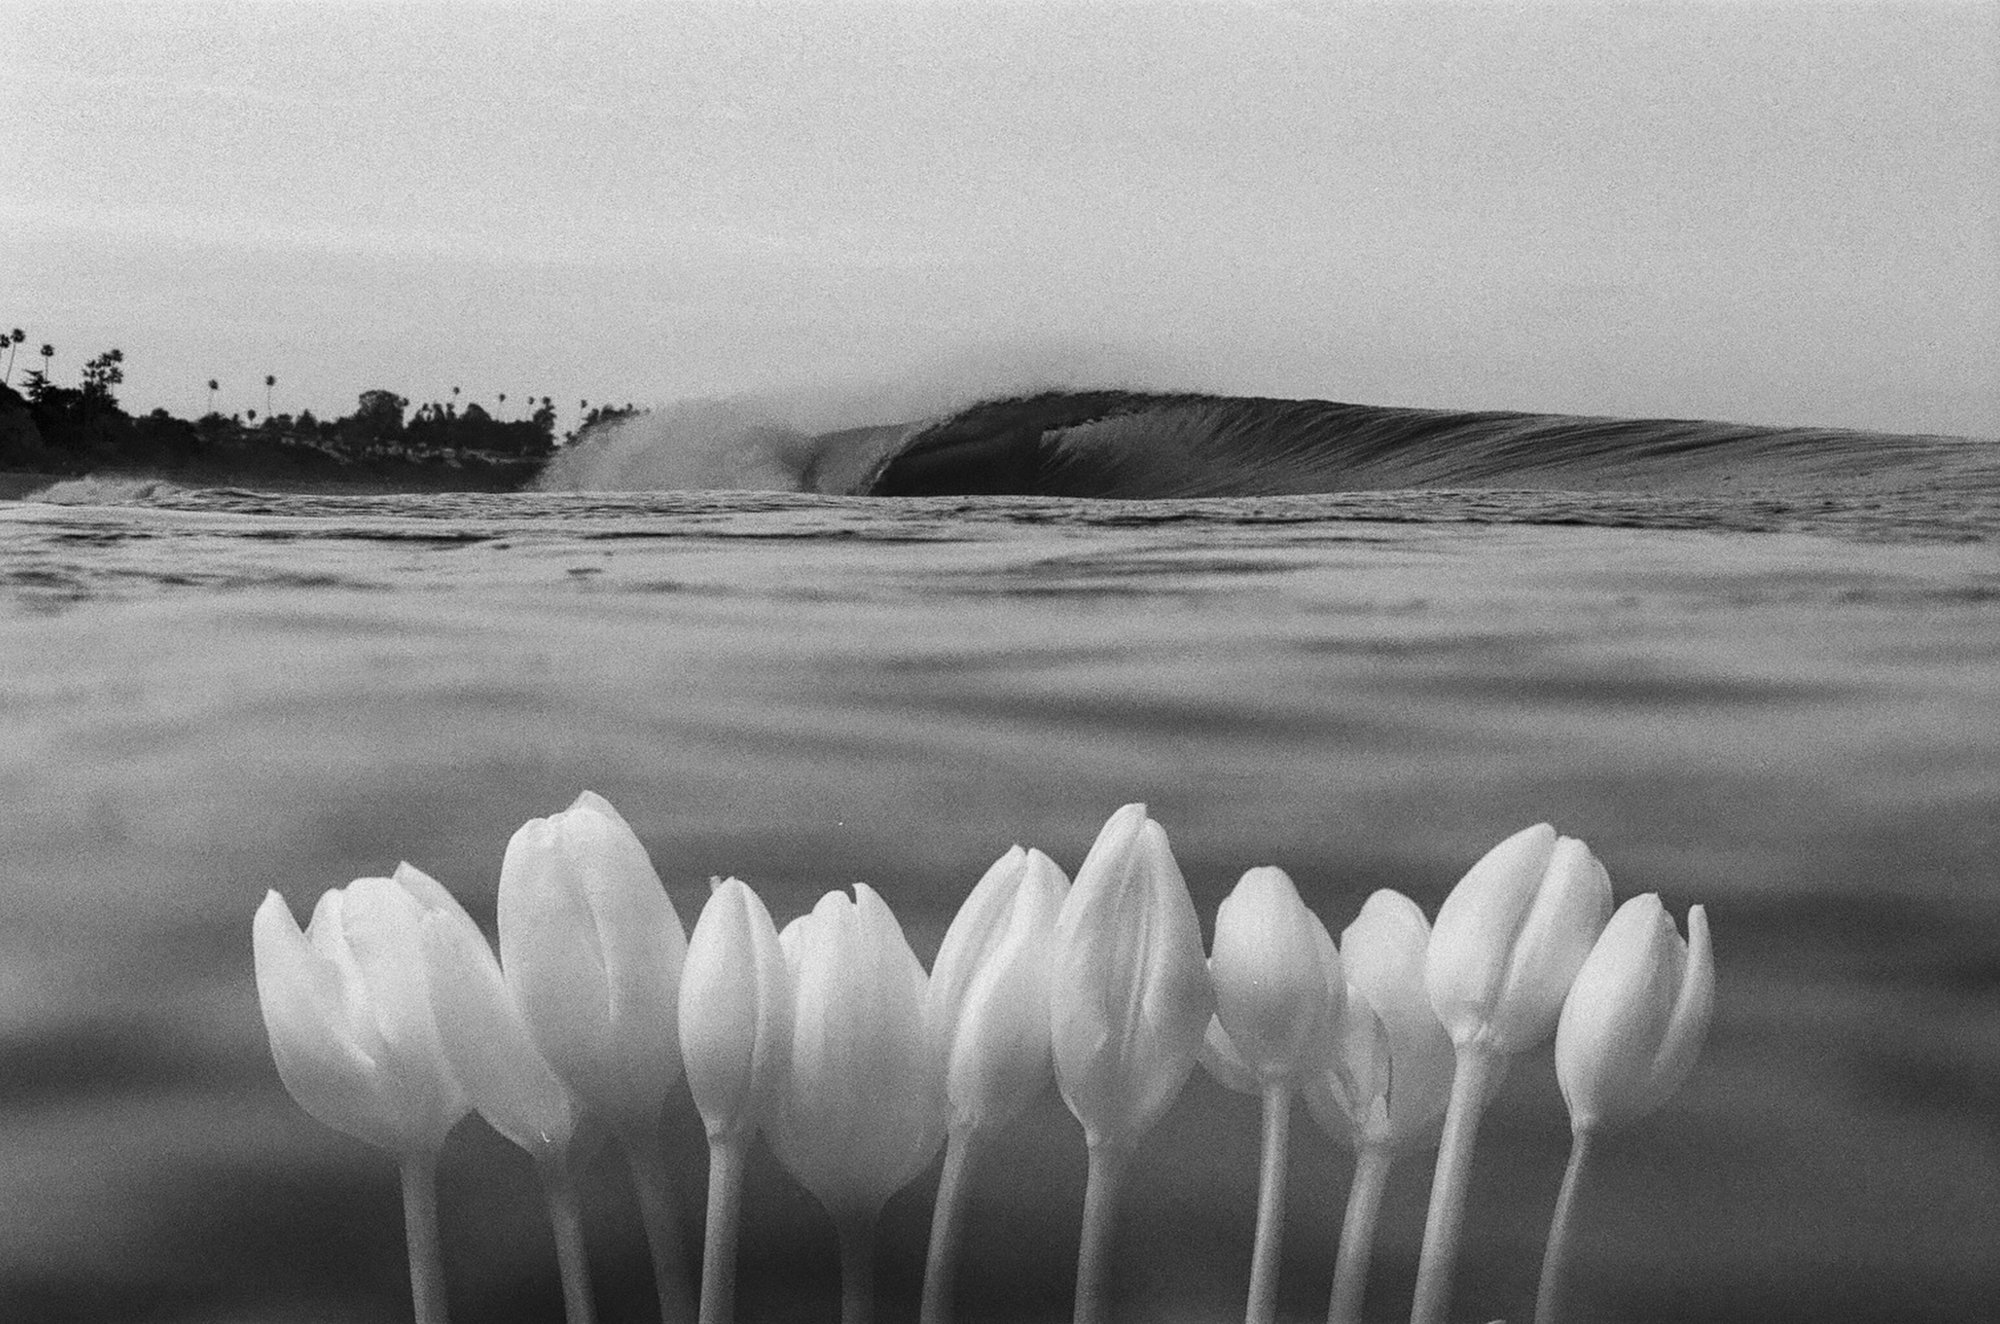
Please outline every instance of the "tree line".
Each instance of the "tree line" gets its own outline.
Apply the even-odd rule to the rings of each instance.
[[[265,376],[266,410],[224,415],[212,407],[219,382],[208,380],[210,410],[196,420],[181,418],[160,407],[136,417],[120,407],[115,390],[124,380],[124,354],[114,347],[87,361],[75,386],[58,385],[49,374],[55,348],[41,345],[42,367],[26,372],[18,392],[12,385],[13,362],[26,337],[19,328],[0,334],[7,360],[0,381],[0,470],[69,474],[137,470],[187,474],[210,479],[289,475],[368,480],[410,480],[428,487],[512,488],[530,481],[557,448],[556,411],[551,397],[528,397],[528,417],[503,421],[475,401],[459,405],[456,386],[449,399],[410,407],[410,400],[388,390],[363,390],[352,413],[322,420],[306,409],[295,415],[270,410],[276,376]],[[599,422],[636,412],[632,406],[591,406],[584,400],[585,419],[563,442]]]

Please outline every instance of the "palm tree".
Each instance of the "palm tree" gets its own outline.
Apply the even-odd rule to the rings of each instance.
[[[52,358],[55,351],[53,345],[45,342],[40,348],[40,353],[45,362],[43,373],[43,382],[47,384]]]
[[[25,339],[25,333],[19,328],[14,328],[8,336],[0,337],[7,344],[9,353],[4,377],[0,381],[10,381],[14,356],[19,346]]]
[[[212,378],[207,381],[207,387],[209,395],[208,408],[208,413],[213,414],[215,410],[214,403],[215,395],[219,388],[219,382]]]
[[[269,416],[271,412],[271,392],[276,380],[275,376],[266,374],[265,383],[267,390],[267,400],[266,415]]]
[[[504,408],[504,406],[507,396],[505,392],[500,392],[497,397],[500,405]]]

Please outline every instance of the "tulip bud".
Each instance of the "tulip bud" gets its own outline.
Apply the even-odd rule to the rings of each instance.
[[[933,1158],[944,1135],[943,1074],[926,1021],[927,977],[889,907],[871,887],[857,883],[853,900],[839,892],[827,893],[810,913],[789,924],[779,937],[793,979],[794,1013],[788,1070],[765,1131],[780,1161],[840,1220],[872,1218],[893,1193],[914,1178]]]
[[[1688,913],[1689,940],[1683,940],[1656,893],[1630,898],[1613,916],[1585,961],[1562,1009],[1555,1047],[1556,1072],[1577,1133],[1636,1120],[1660,1106],[1686,1079],[1703,1044],[1714,1004],[1714,969],[1705,909],[1697,904]]]
[[[304,1111],[336,1130],[403,1156],[435,1153],[449,1130],[469,1110],[466,1094],[445,1058],[433,1016],[430,985],[418,936],[427,908],[457,905],[429,878],[405,863],[392,879],[365,878],[322,894],[306,930],[302,932],[277,891],[268,892],[253,921],[253,954],[260,1004],[279,1077]]]
[[[1611,912],[1611,887],[1603,866],[1580,840],[1558,837],[1551,826],[1543,824],[1519,831],[1490,850],[1463,877],[1441,906],[1426,953],[1426,981],[1431,1007],[1458,1048],[1476,1047],[1490,1054],[1515,1054],[1534,1047],[1553,1034],[1568,989]]]
[[[1257,1097],[1265,1092],[1265,1083],[1252,1068],[1223,1026],[1219,1015],[1211,1015],[1197,1056],[1198,1061],[1218,1083],[1231,1090]],[[1335,1004],[1334,981],[1343,981],[1339,953],[1325,926],[1315,918],[1312,934],[1317,963],[1328,986],[1325,996],[1329,1005],[1344,1006],[1352,991],[1342,986]],[[1345,1016],[1337,1012],[1320,1031],[1333,1052],[1337,1052],[1338,1032]],[[1298,1083],[1309,1090],[1314,1079],[1322,1073],[1314,1071],[1307,1073]],[[1330,1058],[1326,1069],[1332,1069],[1334,1059]],[[1211,957],[1211,981],[1213,985],[1213,961]]]
[[[686,947],[685,930],[642,844],[615,808],[595,793],[584,792],[566,812],[528,821],[511,837],[503,860],[498,899],[499,945],[503,972],[538,1049],[581,1100],[625,1133],[652,1127],[682,1068],[677,1027],[678,989]]]
[[[1345,989],[1338,955],[1322,922],[1305,906],[1287,873],[1269,866],[1248,870],[1218,908],[1212,953],[1208,965],[1220,1025],[1241,1061],[1263,1085],[1298,1081],[1326,1065]]]
[[[1373,893],[1341,936],[1340,951],[1349,988],[1332,1066],[1307,1086],[1307,1103],[1324,1128],[1356,1145],[1404,1146],[1432,1137],[1448,1103],[1454,1066],[1453,1045],[1429,1004],[1425,983],[1425,958],[1432,931],[1419,906],[1405,895],[1386,889]]]
[[[715,885],[689,940],[679,993],[679,1033],[688,1081],[696,1105],[712,1138],[747,1136],[755,1129],[781,1084],[788,1057],[793,1014],[790,972],[770,914],[753,889],[733,877]]]
[[[1043,853],[1015,846],[990,867],[963,903],[943,939],[930,977],[928,1014],[946,1070],[946,1089],[954,1127],[999,1127],[1019,1113],[1052,1079],[1048,983],[1049,945],[1069,882],[1058,866]]]
[[[500,964],[475,923],[461,910],[439,910],[427,914],[422,927],[423,948],[432,976],[433,1007],[446,1056],[479,1112],[498,1132],[543,1161],[565,1152],[577,1126],[579,1104],[540,1051],[503,975]]]
[[[1199,919],[1163,829],[1136,803],[1120,809],[1106,823],[1086,857],[1059,912],[1052,949],[1050,991],[1053,1056],[1058,1085],[1092,1145],[1129,1146],[1154,1125],[1183,1088],[1214,1006],[1201,944]]]

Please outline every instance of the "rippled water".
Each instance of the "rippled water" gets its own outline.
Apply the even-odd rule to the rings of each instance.
[[[0,503],[0,1319],[380,1320],[407,1312],[393,1171],[295,1109],[272,1072],[250,982],[249,915],[268,886],[304,910],[320,890],[409,859],[445,880],[488,923],[500,853],[513,827],[595,788],[633,820],[690,921],[712,873],[746,877],[784,919],[857,879],[878,885],[928,959],[958,898],[1009,843],[1039,844],[1072,870],[1104,816],[1139,799],[1166,825],[1205,917],[1246,866],[1282,864],[1336,931],[1380,885],[1435,903],[1487,844],[1542,818],[1594,844],[1618,890],[1711,908],[1721,1000],[1704,1064],[1665,1112],[1608,1142],[1584,1205],[1575,1300],[1581,1317],[1612,1320],[1990,1319],[2000,1161],[2000,560],[1982,510],[1910,495],[1684,497],[1486,492],[1129,503],[754,496],[289,497],[160,489],[108,504]],[[1141,1154],[1117,1254],[1123,1319],[1224,1319],[1240,1311],[1254,1210],[1256,1106],[1198,1077]],[[1075,1126],[1051,1095],[979,1177],[964,1280],[966,1319],[1065,1318],[1084,1163]],[[1568,1132],[1545,1049],[1512,1072],[1484,1135],[1457,1298],[1463,1318],[1526,1318]],[[470,1122],[447,1150],[443,1215],[454,1307],[464,1320],[555,1319],[554,1257],[524,1158]],[[760,1159],[746,1206],[745,1320],[820,1319],[832,1314],[832,1235],[811,1200]],[[1291,1318],[1322,1316],[1345,1161],[1302,1123],[1281,1304]],[[631,1196],[609,1164],[596,1171],[591,1229],[606,1320],[651,1318]],[[1412,1158],[1391,1182],[1370,1310],[1406,1312],[1430,1164]],[[913,1318],[931,1179],[891,1204],[881,1269],[886,1319]],[[672,1135],[695,1228],[704,1167],[697,1123],[683,1100]]]

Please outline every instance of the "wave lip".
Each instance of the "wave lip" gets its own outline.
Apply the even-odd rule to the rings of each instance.
[[[1970,439],[1699,421],[1417,409],[1303,400],[1111,391],[1064,391],[987,401],[914,429],[856,487],[815,489],[881,496],[991,495],[1150,498],[1291,495],[1416,488],[1484,488],[1709,492],[1758,489],[1820,490],[1909,485],[1982,471],[1994,482],[1992,448]]]

